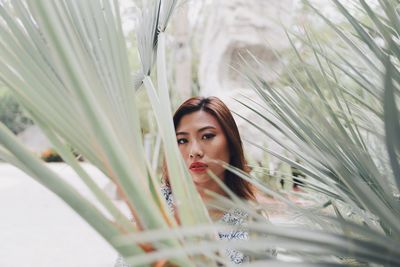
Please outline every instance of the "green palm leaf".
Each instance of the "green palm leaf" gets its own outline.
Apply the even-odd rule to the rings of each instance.
[[[353,31],[337,26],[316,9],[311,7],[341,38],[341,46],[325,48],[317,39],[314,31],[307,31],[305,37],[286,31],[294,53],[308,81],[303,85],[298,71],[289,73],[292,82],[290,90],[280,90],[269,85],[261,74],[251,69],[247,79],[261,100],[247,99],[239,102],[288,138],[285,142],[255,122],[241,116],[264,135],[274,140],[301,161],[299,162],[256,144],[260,148],[298,169],[308,176],[303,183],[319,202],[309,208],[299,206],[247,174],[230,166],[225,168],[252,183],[261,192],[272,196],[287,207],[295,221],[300,218],[308,223],[287,227],[268,224],[261,213],[269,209],[264,203],[247,202],[238,198],[216,178],[230,198],[226,198],[207,192],[216,199],[207,205],[224,210],[238,208],[248,211],[251,218],[247,226],[251,242],[224,242],[215,238],[218,231],[230,231],[234,228],[212,223],[179,153],[173,125],[166,67],[165,33],[177,1],[150,0],[143,11],[137,35],[141,69],[130,71],[117,1],[89,1],[67,0],[52,2],[41,0],[17,0],[0,4],[0,78],[43,130],[62,157],[78,174],[100,203],[101,209],[89,201],[23,147],[5,127],[0,124],[0,157],[20,168],[60,197],[80,215],[130,263],[137,265],[149,265],[166,260],[180,266],[231,264],[221,253],[221,249],[239,249],[251,255],[254,260],[245,266],[264,266],[268,264],[283,266],[343,265],[348,258],[363,263],[369,262],[391,266],[399,265],[400,208],[399,201],[400,169],[398,161],[400,150],[400,129],[398,111],[399,51],[396,39],[399,34],[400,25],[393,1],[381,0],[379,10],[372,10],[364,0],[359,1],[359,8],[372,23],[361,23],[339,0],[332,0],[347,20]],[[145,86],[156,120],[168,168],[169,177],[177,207],[180,225],[168,211],[166,204],[158,189],[161,183],[154,172],[154,166],[145,157],[135,92],[141,85]],[[83,169],[70,151],[69,146],[76,148],[87,160],[98,168],[119,188],[135,222],[126,217]],[[314,66],[308,62],[294,44],[294,37],[312,51]],[[371,97],[374,107],[352,88],[342,83],[344,77],[355,82],[357,89]],[[368,139],[366,130],[373,133],[373,141],[380,147],[386,147],[385,154],[378,154]],[[280,248],[278,260],[266,257],[265,249]],[[380,46],[370,33],[374,29],[388,44]],[[311,98],[315,101],[308,111],[299,103],[308,103]],[[293,257],[301,263],[287,263],[283,256]],[[332,205],[332,212],[325,212]]]

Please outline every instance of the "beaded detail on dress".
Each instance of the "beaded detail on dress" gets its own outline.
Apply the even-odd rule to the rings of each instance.
[[[248,240],[248,232],[243,229],[245,225],[248,218],[248,214],[242,210],[238,209],[234,209],[228,212],[225,212],[220,222],[233,226],[239,226],[239,229],[234,229],[228,232],[220,232],[218,233],[220,240]],[[232,249],[226,249],[226,254],[233,263],[240,264],[249,261],[249,257],[244,255],[242,252]]]
[[[165,199],[168,206],[170,212],[173,213],[174,211],[174,204],[172,192],[170,188],[171,187],[166,186],[162,186],[160,190],[162,194]]]
[[[248,232],[243,229],[245,225],[248,218],[248,214],[242,210],[238,209],[233,209],[228,212],[225,212],[223,217],[218,221],[231,226],[238,226],[237,228],[227,232],[220,232],[218,233],[220,240],[248,240]],[[245,255],[241,252],[233,249],[225,249],[226,255],[233,263],[238,264],[244,263],[249,261],[249,257]],[[162,186],[160,190],[166,201],[169,209],[172,214],[174,211],[174,202],[172,193],[171,189],[167,186]],[[123,257],[119,256],[116,263],[113,267],[130,267],[132,266],[124,262]]]

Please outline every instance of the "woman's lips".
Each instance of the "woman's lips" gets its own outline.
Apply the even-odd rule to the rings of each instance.
[[[207,168],[207,165],[205,163],[199,162],[195,162],[191,164],[189,168],[192,172],[201,173],[201,172],[205,172]]]
[[[190,169],[192,172],[201,173],[206,171],[206,167],[199,167],[197,168],[192,168]]]

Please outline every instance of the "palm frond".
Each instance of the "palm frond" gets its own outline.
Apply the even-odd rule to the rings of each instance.
[[[348,21],[349,28],[341,28],[311,6],[314,11],[341,38],[340,45],[326,48],[320,43],[312,30],[303,37],[286,30],[301,69],[289,73],[290,88],[282,89],[271,87],[260,73],[250,70],[247,79],[261,101],[250,99],[238,102],[278,130],[287,140],[281,139],[245,116],[240,116],[267,137],[271,138],[301,161],[295,160],[257,144],[260,148],[304,173],[307,177],[303,182],[317,204],[307,208],[295,204],[284,195],[272,190],[260,181],[231,166],[225,168],[251,183],[263,193],[272,196],[291,212],[294,226],[278,226],[267,222],[263,216],[268,206],[240,200],[210,172],[230,198],[225,198],[208,191],[216,200],[208,205],[221,210],[239,208],[249,212],[251,219],[246,225],[251,242],[224,242],[215,237],[221,231],[234,231],[234,227],[211,223],[206,206],[202,201],[180,156],[173,125],[166,67],[166,30],[177,1],[173,0],[151,0],[143,10],[137,35],[141,66],[135,73],[130,71],[117,0],[95,1],[64,0],[55,2],[16,0],[0,4],[0,79],[29,112],[63,158],[76,172],[95,196],[100,205],[90,202],[22,146],[4,126],[0,125],[0,157],[17,166],[59,196],[107,240],[130,264],[141,265],[166,262],[182,266],[231,264],[222,254],[220,249],[238,249],[252,256],[254,260],[245,266],[267,265],[292,266],[283,259],[270,259],[265,250],[278,247],[281,255],[302,261],[299,265],[311,266],[316,265],[337,266],[346,264],[345,259],[387,265],[399,265],[400,208],[399,203],[400,168],[398,163],[400,150],[399,136],[400,130],[397,102],[399,94],[399,55],[398,40],[400,23],[392,1],[379,0],[379,10],[374,10],[363,0],[359,0],[359,9],[373,22],[367,25],[351,14],[339,0],[332,1]],[[160,182],[154,171],[154,164],[145,157],[135,92],[141,85],[145,86],[156,120],[168,168],[169,180],[177,205],[177,216],[171,215],[159,190]],[[68,146],[76,148],[87,160],[98,168],[120,189],[122,198],[130,208],[135,224],[123,214],[78,163]],[[295,39],[311,50],[313,64],[305,59],[294,43]],[[380,45],[372,36],[372,31],[387,42],[385,46]],[[363,95],[358,94],[353,87],[343,83],[342,78],[350,80]],[[308,103],[315,101],[305,110],[301,103]],[[305,73],[306,85],[298,76]],[[384,153],[376,152],[375,147],[383,147]],[[156,75],[151,74],[156,63]],[[364,104],[367,97],[373,100]],[[158,77],[154,84],[152,75]]]

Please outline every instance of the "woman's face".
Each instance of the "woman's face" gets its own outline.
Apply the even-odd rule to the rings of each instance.
[[[222,161],[229,163],[230,156],[229,151],[228,142],[222,128],[215,117],[204,111],[197,111],[183,116],[180,121],[176,129],[176,134],[179,148],[181,153],[192,176],[194,182],[198,189],[206,189],[216,191],[220,191],[218,186],[212,178],[207,175],[207,170],[211,171],[222,180],[224,180],[225,169],[219,164],[212,161],[215,160]]]

